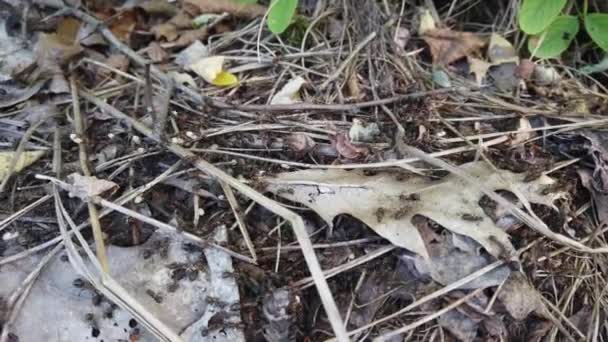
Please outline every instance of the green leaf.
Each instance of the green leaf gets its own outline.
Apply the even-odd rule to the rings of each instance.
[[[270,11],[267,20],[267,24],[271,32],[278,34],[282,33],[289,26],[294,15],[297,7],[298,0],[272,0],[270,6]]]
[[[519,11],[519,25],[522,30],[523,31],[528,34],[538,34],[549,26],[559,14],[568,0],[523,0],[523,3]]]
[[[599,47],[605,51],[608,51],[608,14],[602,13],[591,13],[586,16],[584,21],[586,30],[592,39]]]
[[[528,42],[528,48],[530,52],[535,54],[536,57],[543,58],[550,58],[558,56],[567,49],[578,32],[579,28],[579,22],[576,16],[558,16],[543,33],[531,37]],[[540,41],[541,45],[537,47],[537,46]]]

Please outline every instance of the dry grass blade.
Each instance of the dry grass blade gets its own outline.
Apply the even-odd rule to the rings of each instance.
[[[301,217],[292,211],[284,207],[279,203],[261,194],[252,188],[246,185],[204,160],[199,158],[190,151],[178,145],[161,141],[151,129],[98,98],[86,92],[82,92],[82,97],[116,118],[127,122],[135,129],[149,138],[157,141],[157,143],[162,144],[170,151],[182,158],[191,161],[196,168],[219,180],[224,182],[272,212],[290,222],[299,243],[308,266],[333,329],[339,341],[348,341],[346,331],[332,294],[326,281]]]
[[[91,172],[88,163],[88,159],[85,142],[86,142],[84,130],[84,119],[81,114],[80,110],[80,106],[78,98],[77,84],[74,75],[70,75],[70,84],[72,95],[72,101],[74,117],[74,125],[77,138],[76,142],[77,142],[79,149],[79,158],[82,171],[85,176],[91,176]],[[106,274],[109,270],[108,262],[105,249],[105,245],[97,208],[92,202],[87,202],[88,211],[96,247],[97,256],[102,266],[102,268]]]

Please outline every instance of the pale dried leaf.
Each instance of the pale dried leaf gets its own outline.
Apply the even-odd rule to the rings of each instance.
[[[402,174],[383,172],[367,177],[362,171],[348,171],[336,169],[327,170],[306,170],[280,174],[273,178],[267,178],[268,190],[289,200],[303,204],[311,208],[325,220],[328,225],[332,225],[334,217],[341,214],[349,214],[365,223],[377,233],[398,246],[414,252],[428,260],[430,257],[424,242],[417,228],[412,223],[412,218],[416,215],[421,215],[431,219],[447,229],[459,234],[467,236],[478,242],[493,256],[511,255],[514,250],[507,233],[497,227],[478,204],[484,194],[457,176],[449,175],[438,181],[434,181],[418,176],[410,176],[404,180]],[[505,170],[496,173],[484,163],[468,163],[459,167],[466,173],[479,180],[480,185],[487,189],[496,190],[515,188],[527,198],[529,202],[552,206],[554,201],[563,195],[560,193],[542,193],[553,180],[545,176],[527,183],[523,182],[525,174],[515,174]]]
[[[39,159],[45,154],[45,151],[23,151],[20,155],[14,168],[14,173],[17,173],[32,164]],[[11,151],[2,151],[0,154],[0,182],[10,175],[8,174],[10,166],[15,155],[15,152]]]
[[[519,58],[515,49],[510,42],[500,35],[492,32],[488,48],[488,59],[494,64],[508,63],[512,62],[517,64],[519,62]]]
[[[373,142],[376,137],[381,133],[377,123],[376,122],[364,124],[360,119],[353,119],[353,123],[349,131],[349,137],[351,141],[356,142]]]
[[[394,41],[397,46],[401,49],[403,50],[411,37],[411,33],[408,29],[403,27],[399,27],[396,31],[394,37]]]
[[[209,57],[209,52],[208,48],[204,44],[197,40],[190,45],[184,49],[177,55],[175,59],[175,63],[183,67],[186,67],[200,60],[205,57]]]
[[[452,310],[440,316],[437,320],[438,324],[449,331],[461,341],[466,342],[472,342],[477,337],[479,326],[479,321],[481,320],[471,318],[457,310]]]
[[[161,23],[156,25],[151,28],[151,32],[154,33],[156,39],[159,40],[163,38],[169,42],[176,40],[178,37],[177,27],[173,24],[168,22],[166,23]]]
[[[253,3],[254,4],[240,3],[230,0],[185,0],[185,2],[195,6],[202,13],[222,13],[226,12],[238,17],[251,18],[262,16],[266,13],[266,7]]]
[[[207,83],[212,83],[216,78],[223,70],[224,56],[214,56],[212,57],[208,57],[202,58],[192,64],[189,65],[188,68],[204,79]]]
[[[468,32],[453,31],[449,29],[436,29],[425,32],[422,37],[429,46],[430,48],[433,59],[433,64],[438,65],[447,65],[461,58],[470,56],[476,51],[485,45],[485,42],[474,33]]]
[[[498,299],[502,302],[506,309],[513,318],[517,320],[523,320],[531,313],[535,311],[541,312],[544,307],[535,288],[531,285],[523,274],[519,272],[513,272],[509,277],[502,287],[498,295]]]
[[[526,141],[530,139],[535,136],[535,132],[531,131],[532,126],[529,120],[525,117],[520,117],[518,125],[518,133],[515,133],[513,139],[510,141],[511,145],[517,145]]]
[[[301,77],[299,76],[293,79],[292,79],[285,84],[282,89],[275,94],[271,100],[269,104],[291,104],[296,103],[301,101],[299,94],[300,88],[307,82]]]
[[[469,60],[469,69],[471,74],[472,72],[475,76],[476,84],[481,87],[482,82],[491,66],[491,64],[477,58],[471,57]]]
[[[430,275],[433,280],[443,285],[447,285],[457,281],[469,275],[490,264],[494,261],[493,258],[485,254],[478,254],[476,250],[472,252],[468,252],[456,247],[450,240],[454,239],[447,238],[437,243],[430,244],[428,249],[431,260],[426,260],[420,256],[416,257],[415,264],[417,271],[422,275]],[[500,285],[508,278],[511,272],[508,266],[503,265],[459,287],[461,289],[474,289],[491,287]],[[459,234],[454,234],[454,236],[459,236]],[[477,245],[477,249],[482,246]]]
[[[168,76],[172,78],[177,84],[186,84],[191,86],[196,89],[196,84],[194,80],[191,75],[185,73],[181,73],[173,71],[168,73]]]
[[[102,179],[99,179],[93,176],[83,176],[77,173],[73,173],[68,176],[68,180],[70,185],[69,192],[69,197],[77,197],[83,199],[87,199],[94,196],[98,196],[107,191],[115,189],[119,186],[116,183]]]
[[[420,14],[419,23],[418,34],[422,35],[426,33],[437,29],[435,21],[431,13],[428,9],[424,9]]]

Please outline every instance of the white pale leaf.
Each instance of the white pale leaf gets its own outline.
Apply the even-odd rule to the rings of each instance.
[[[224,56],[215,56],[209,57],[202,58],[192,64],[190,64],[188,68],[204,79],[206,82],[211,83],[215,80],[218,75],[222,71],[224,60]]]
[[[286,83],[280,91],[276,93],[274,97],[271,100],[270,104],[292,104],[300,101],[299,92],[303,84],[307,82],[301,77],[299,76]]]

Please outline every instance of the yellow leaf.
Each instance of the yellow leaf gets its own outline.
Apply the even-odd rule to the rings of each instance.
[[[19,172],[36,161],[45,154],[45,151],[26,151],[21,154],[14,168],[14,174]],[[0,153],[0,181],[9,176],[9,169],[13,158],[16,152],[12,151],[5,151]]]
[[[232,86],[238,84],[238,78],[233,74],[225,71],[221,71],[211,83],[214,85],[222,87],[227,87]]]
[[[425,34],[425,33],[436,29],[436,24],[434,19],[432,15],[428,9],[424,9],[420,16],[419,23],[418,33],[421,35]]]

